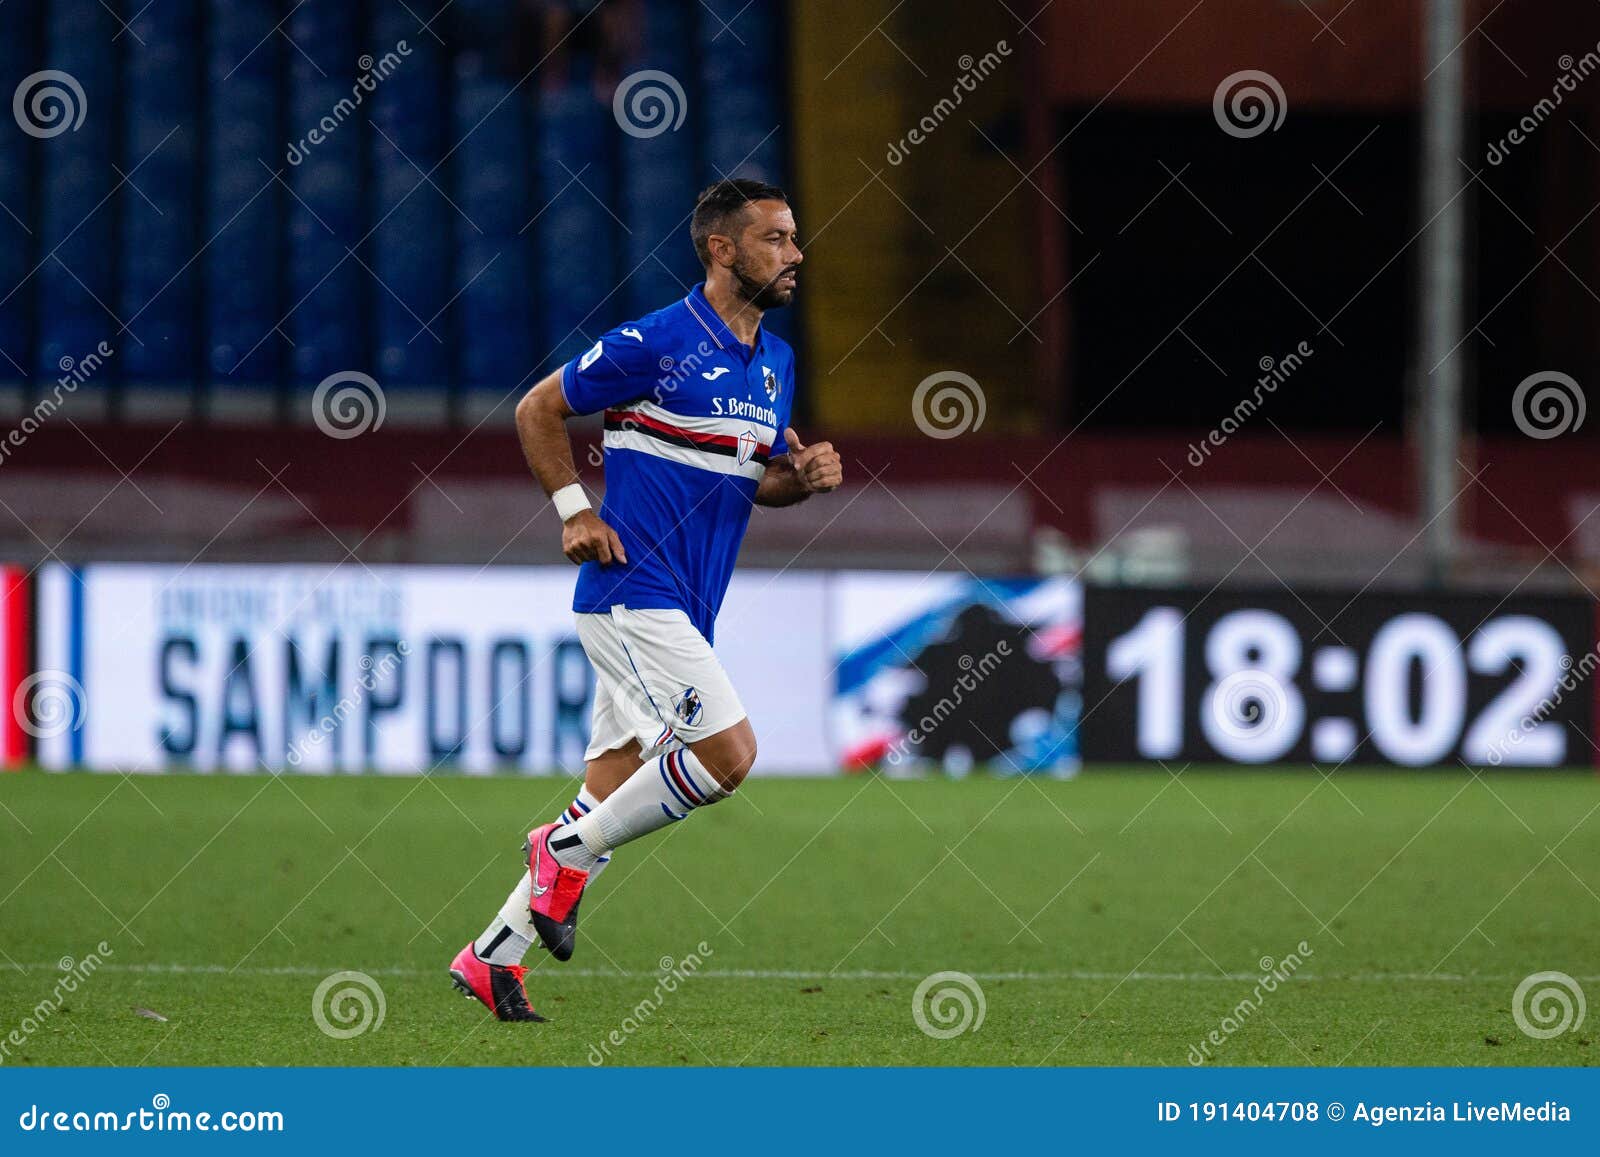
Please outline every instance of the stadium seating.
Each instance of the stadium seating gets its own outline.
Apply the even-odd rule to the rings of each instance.
[[[270,33],[277,19],[277,6],[264,0],[210,0],[207,9],[208,28],[206,66],[210,99],[205,103],[205,154],[203,158],[203,238],[210,241],[201,262],[205,287],[201,319],[207,359],[202,387],[208,411],[224,416],[269,415],[272,396],[284,370],[286,346],[277,325],[284,316],[280,192],[265,166],[279,156],[283,139],[278,88],[288,44]]]
[[[368,226],[363,203],[363,146],[366,136],[359,120],[341,124],[320,143],[299,154],[299,138],[345,99],[353,99],[351,78],[365,43],[357,5],[305,5],[294,10],[286,30],[306,54],[290,53],[289,116],[296,152],[282,148],[266,159],[288,184],[287,298],[295,308],[285,326],[293,343],[291,380],[304,392],[332,373],[361,366],[367,357],[365,320],[351,308],[361,301],[367,276],[346,251],[359,245]]]
[[[62,0],[49,6],[45,16],[45,34],[52,66],[79,79],[90,109],[103,108],[107,116],[85,115],[77,129],[52,136],[37,149],[40,165],[40,189],[34,239],[38,269],[30,281],[39,330],[30,361],[38,378],[49,383],[101,341],[114,336],[118,325],[101,303],[113,301],[112,266],[105,256],[112,251],[116,214],[109,202],[122,194],[112,167],[116,104],[108,91],[118,51],[107,36],[84,36],[76,32],[99,21],[97,0]],[[104,381],[102,376],[79,389],[80,414],[103,399]]]
[[[620,320],[669,302],[698,277],[684,222],[689,191],[725,172],[781,179],[785,144],[777,6],[640,0],[621,18],[577,1],[530,6],[461,0],[436,15],[394,0],[285,7],[270,0],[175,0],[140,10],[129,28],[96,0],[39,0],[8,12],[0,49],[0,86],[10,93],[43,63],[70,74],[87,95],[83,124],[47,139],[8,139],[0,165],[0,403],[13,410],[104,339],[117,351],[74,402],[83,416],[143,420],[192,414],[252,423],[293,419],[316,384],[335,372],[368,372],[384,386],[392,413],[473,420]],[[624,134],[611,109],[618,83],[646,68],[670,74],[687,95],[681,127],[647,138]]]
[[[19,410],[23,383],[31,374],[28,348],[30,328],[28,305],[31,297],[14,288],[25,284],[32,262],[30,227],[25,219],[30,211],[31,174],[37,153],[30,143],[19,143],[18,147],[0,149],[0,296],[0,392],[0,404],[9,414]],[[23,7],[10,26],[10,35],[0,38],[0,77],[15,86],[28,74],[36,28],[34,9]]]

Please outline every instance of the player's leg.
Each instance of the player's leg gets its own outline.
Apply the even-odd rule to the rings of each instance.
[[[642,747],[637,740],[633,740],[623,747],[610,751],[588,761],[583,789],[596,803],[606,798],[643,765]],[[584,812],[592,808],[593,803],[589,803]]]
[[[533,924],[530,906],[532,882],[525,870],[495,917],[474,942],[478,956],[486,962],[501,966],[520,965],[530,947],[539,938]],[[585,781],[575,798],[554,821],[566,827],[580,819],[642,765],[640,744],[631,739],[621,747],[602,752],[587,762]],[[609,855],[598,860],[590,872],[591,884],[610,861]]]
[[[588,760],[584,782],[573,801],[558,818],[558,822],[568,826],[580,819],[607,797],[643,765],[642,749],[637,739],[632,739],[622,747],[610,750]],[[610,861],[609,855],[599,860],[591,871],[591,884]]]
[[[747,774],[755,759],[755,738],[740,701],[710,647],[682,612],[629,610],[619,607],[611,609],[615,633],[633,676],[634,700],[659,728],[672,730],[679,743],[658,754],[646,749],[646,763],[578,821],[566,826],[552,825],[530,834],[530,873],[532,880],[534,924],[547,946],[586,886],[594,866],[615,848],[685,818],[692,811],[727,798]]]
[[[524,868],[517,883],[485,930],[459,953],[449,969],[457,987],[484,1003],[501,1020],[542,1020],[526,1000],[522,962],[528,949],[541,938],[533,925],[531,908],[532,880]],[[584,787],[554,822],[565,826],[584,816],[642,763],[642,749],[621,709],[617,697],[617,679],[632,676],[621,661],[620,647],[615,655],[597,655],[596,648],[584,644],[597,673]],[[585,635],[584,621],[605,616],[579,616],[579,638]],[[571,956],[570,930],[566,945],[553,945]]]
[[[550,848],[559,864],[589,872],[615,848],[685,818],[692,811],[727,798],[745,778],[756,757],[755,734],[747,719],[741,717],[736,723],[715,734],[690,742],[685,748],[668,751],[623,783],[602,803],[580,821],[550,835]]]
[[[689,747],[699,764],[714,777],[725,792],[731,793],[743,782],[754,764],[757,752],[755,733],[747,718],[742,718],[736,724],[708,737],[694,741]]]
[[[631,677],[620,690],[622,703],[631,704],[638,728],[660,728],[652,742],[669,733],[678,741],[665,748],[646,749],[644,768],[619,783],[602,804],[551,838],[558,863],[588,872],[612,848],[686,817],[690,811],[725,798],[744,779],[755,759],[755,735],[737,695],[710,646],[681,611],[614,609],[611,613],[614,641],[620,646]]]

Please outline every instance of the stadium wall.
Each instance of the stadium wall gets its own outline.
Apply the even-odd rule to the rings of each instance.
[[[1579,767],[1593,762],[1599,659],[1594,601],[1573,595],[1390,593],[1355,589],[1087,586],[1067,577],[979,577],[967,572],[740,570],[719,616],[717,649],[757,728],[765,774],[813,775],[876,769],[888,774],[1075,773],[1081,760],[1108,762],[1434,766]],[[50,564],[31,577],[14,567],[5,572],[0,667],[12,706],[3,741],[8,766],[35,761],[52,770],[350,773],[574,774],[580,771],[594,692],[592,672],[572,629],[569,567]],[[658,722],[653,695],[629,701],[647,732]]]
[[[77,568],[52,563],[39,571],[38,689],[18,702],[20,719],[38,715],[36,759],[50,769],[345,772],[580,773],[594,694],[593,675],[572,627],[570,567],[106,565]],[[971,575],[747,570],[737,575],[719,615],[717,651],[759,732],[764,773],[806,775],[889,762],[896,768],[931,764],[959,771],[981,764],[1024,770],[1068,771],[1076,766],[1078,586],[1065,579],[975,579]],[[626,702],[642,731],[659,731],[657,706],[682,688]]]

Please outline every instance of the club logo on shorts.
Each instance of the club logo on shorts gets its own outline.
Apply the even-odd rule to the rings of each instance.
[[[686,725],[691,727],[697,725],[703,714],[703,704],[695,688],[687,687],[676,699],[674,710],[677,717]]]
[[[757,447],[758,443],[755,433],[748,429],[739,435],[738,440],[737,461],[739,465],[744,465],[750,461]]]
[[[780,386],[778,380],[772,370],[768,366],[763,366],[765,390],[770,402],[775,402],[780,392]]]

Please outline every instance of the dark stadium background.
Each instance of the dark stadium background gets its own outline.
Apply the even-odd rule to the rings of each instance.
[[[55,651],[43,587],[51,566],[104,563],[551,564],[557,527],[527,478],[508,418],[521,391],[608,328],[674,299],[698,277],[684,225],[695,189],[728,174],[761,177],[790,189],[808,251],[799,303],[768,322],[800,350],[800,428],[843,449],[850,478],[838,501],[755,518],[742,561],[749,567],[968,574],[983,602],[991,576],[1068,576],[1094,583],[1251,587],[1294,610],[1301,584],[1359,593],[1457,591],[1591,600],[1600,536],[1583,389],[1600,353],[1596,47],[1600,22],[1590,4],[1050,4],[1023,15],[1004,3],[882,6],[623,0],[592,4],[456,0],[426,12],[401,3],[30,0],[5,6],[0,71],[17,122],[0,151],[0,411],[19,428],[0,467],[0,553],[17,568],[10,685]],[[382,400],[382,420],[328,438],[312,412],[351,377]],[[1067,687],[1107,675],[1060,637],[1048,657]],[[1568,700],[1569,760],[1583,762],[1593,712]],[[586,480],[600,485],[594,423],[579,426]],[[1469,695],[1482,700],[1527,663],[1519,654]],[[1100,722],[1127,731],[1132,708],[1111,697]],[[41,93],[67,75],[66,124]],[[1569,382],[1548,399],[1527,380],[1555,372]],[[1533,404],[1575,407],[1532,431]],[[877,758],[870,743],[841,745],[851,766]],[[1563,627],[1569,658],[1590,649]],[[13,727],[14,757],[35,746]]]
[[[672,299],[697,273],[681,222],[696,189],[725,172],[758,175],[790,188],[811,249],[799,307],[770,324],[799,344],[805,427],[848,448],[855,480],[1004,493],[1035,467],[1004,512],[954,551],[977,569],[1031,566],[1041,534],[1090,552],[1126,532],[1102,499],[1190,476],[1197,495],[1168,492],[1158,518],[1186,533],[1193,576],[1226,574],[1242,553],[1200,504],[1259,502],[1286,513],[1312,485],[1316,495],[1261,550],[1271,569],[1295,579],[1307,540],[1350,559],[1348,578],[1372,576],[1409,534],[1375,548],[1361,524],[1298,533],[1340,486],[1387,528],[1420,526],[1419,410],[1434,378],[1419,343],[1424,262],[1422,5],[1205,3],[1163,40],[1189,5],[1053,3],[1034,16],[997,3],[884,5],[613,1],[607,4],[504,2],[310,4],[13,0],[0,15],[4,91],[46,64],[76,76],[90,104],[81,128],[47,140],[8,132],[0,158],[0,400],[14,421],[71,359],[109,339],[117,353],[4,468],[0,544],[9,558],[334,558],[342,552],[317,521],[367,559],[546,561],[551,527],[541,519],[510,542],[487,510],[431,527],[406,495],[419,475],[516,495],[524,477],[504,414],[522,386],[586,346],[595,332]],[[1515,513],[1472,487],[1454,507],[1461,538],[1447,581],[1514,580],[1531,565],[1562,587],[1600,551],[1584,511],[1592,424],[1541,446],[1518,434],[1510,412],[1514,386],[1537,369],[1584,374],[1596,361],[1600,236],[1593,216],[1599,87],[1585,81],[1499,166],[1485,154],[1600,37],[1591,4],[1465,4],[1464,77],[1461,458]],[[945,548],[912,524],[884,526],[872,504],[859,504],[811,547],[823,562],[953,566]],[[316,383],[345,369],[373,374],[390,398],[385,428],[341,448],[308,439],[304,408]],[[968,436],[932,444],[913,425],[910,397],[918,381],[940,368],[964,369],[984,385],[987,420]],[[1211,100],[1221,78],[1248,67],[1273,74],[1288,97],[1282,128],[1247,140],[1217,131]],[[1183,458],[1253,384],[1261,357],[1280,358],[1304,340],[1316,353],[1215,460],[1195,470]],[[645,141],[620,132],[610,104],[618,82],[644,68],[682,78],[685,125]],[[287,149],[352,89],[363,53],[380,57],[404,39],[412,53],[325,142],[291,165]],[[960,63],[1006,40],[1012,52],[898,165],[886,152],[955,85]],[[308,508],[263,526],[234,522],[223,497],[265,480],[257,460],[276,468]],[[784,563],[816,527],[772,518],[755,536],[750,561]],[[127,486],[78,520],[136,462],[138,480],[177,484],[160,517]],[[945,544],[966,538],[972,519],[935,501],[910,503]],[[1428,572],[1421,539],[1384,572],[1383,582],[1419,582]],[[87,506],[60,501],[64,480],[84,488]]]
[[[1594,1049],[1575,1004],[1597,983],[1600,485],[1588,392],[1600,378],[1600,3],[1559,0],[0,0],[0,966],[0,1063],[58,1065],[1587,1065]],[[787,188],[806,250],[795,307],[766,318],[798,354],[797,431],[839,448],[847,480],[838,493],[754,515],[715,641],[760,739],[755,775],[727,804],[618,855],[585,904],[580,959],[533,962],[528,991],[553,1022],[517,1037],[449,991],[444,966],[503,900],[523,833],[573,800],[594,684],[574,630],[558,520],[527,473],[511,419],[522,392],[612,328],[680,297],[699,277],[686,229],[696,190],[731,175]],[[376,1013],[347,1033],[329,1026],[323,998],[354,977]],[[602,489],[600,419],[572,423],[584,483]],[[696,972],[656,1017],[640,1000],[693,956]],[[926,999],[967,1017],[952,1032],[930,1027]]]

